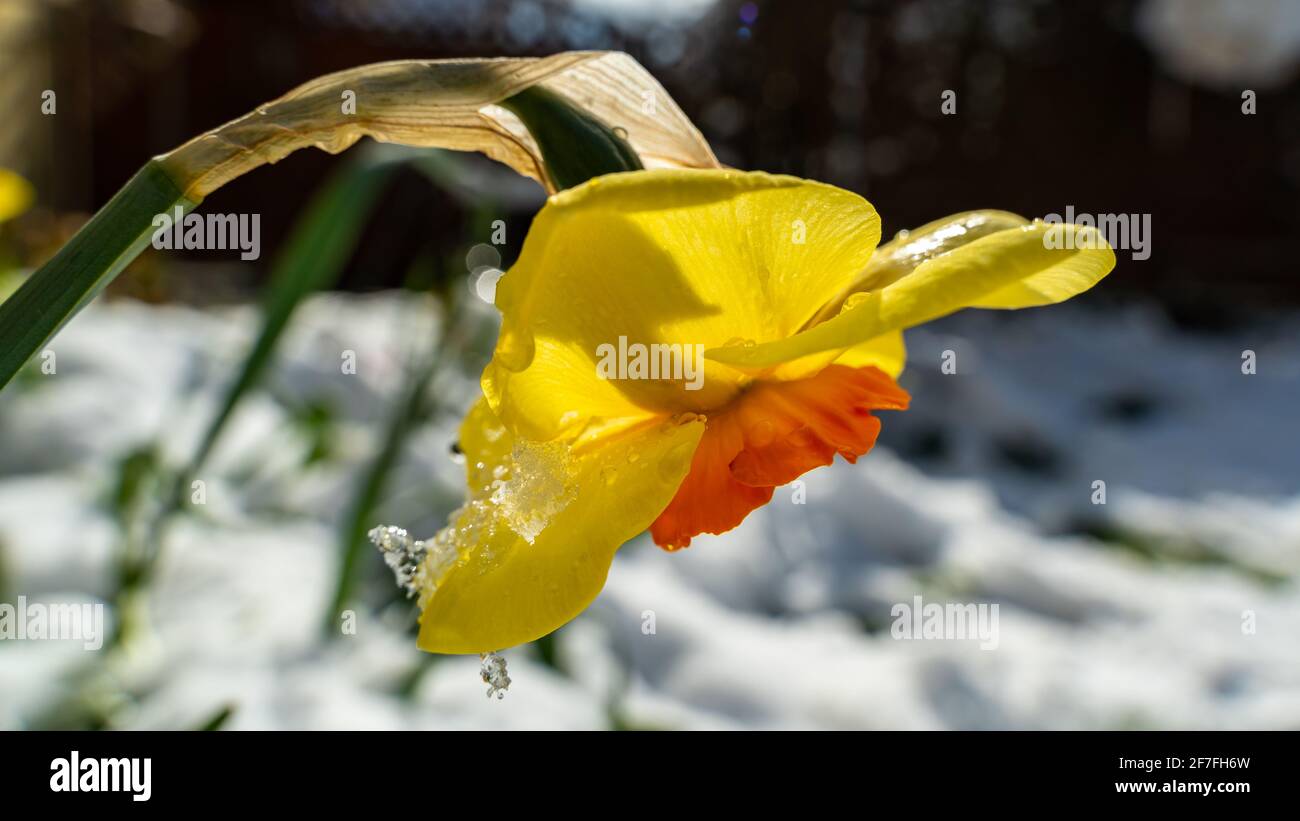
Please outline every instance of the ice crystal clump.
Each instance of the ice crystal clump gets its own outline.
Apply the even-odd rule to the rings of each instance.
[[[455,543],[456,527],[443,528],[432,540],[413,540],[405,529],[393,526],[378,526],[369,531],[369,539],[382,551],[385,562],[393,572],[397,583],[407,594],[408,598],[419,596],[419,607],[424,609],[438,581],[458,556],[458,549]],[[465,507],[453,515],[453,521],[457,521]]]
[[[487,569],[495,558],[491,551],[500,527],[506,527],[530,544],[575,497],[577,489],[569,481],[566,446],[556,443],[518,443],[504,463],[492,467],[481,486],[471,488],[471,498],[451,514],[449,524],[428,541],[413,540],[403,528],[382,525],[371,530],[368,536],[382,552],[398,583],[410,597],[417,596],[420,608],[424,609],[448,570],[459,561],[466,560],[471,552],[476,553],[481,572]],[[473,477],[488,471],[488,466],[478,461],[469,474]]]
[[[480,655],[481,666],[480,675],[483,682],[489,685],[487,692],[489,698],[495,695],[499,699],[503,699],[512,681],[507,673],[507,660],[496,651]]]
[[[576,488],[569,484],[567,468],[567,447],[559,443],[521,443],[515,445],[509,465],[503,465],[494,470],[494,480],[490,500],[498,509],[505,523],[526,542],[532,544],[553,518],[566,508],[576,494]]]
[[[385,562],[394,574],[397,584],[405,590],[408,598],[417,594],[421,586],[422,568],[429,551],[426,542],[419,540],[412,540],[406,530],[396,526],[380,526],[372,529],[368,534],[369,538],[381,551]]]

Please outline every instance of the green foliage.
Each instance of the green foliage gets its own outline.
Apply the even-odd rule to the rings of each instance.
[[[311,200],[276,259],[263,301],[263,322],[257,338],[227,390],[218,412],[210,423],[186,475],[193,475],[202,466],[239,402],[264,374],[272,360],[274,350],[294,311],[306,296],[334,286],[348,261],[378,197],[390,177],[394,165],[391,161],[363,153],[358,160],[351,162],[329,180]],[[179,486],[182,491],[187,482],[182,481]]]
[[[185,213],[197,205],[184,198],[169,176],[152,159],[50,260],[30,276],[10,297],[0,304],[0,390],[5,386],[32,356],[43,348],[56,332],[124,269],[150,242],[155,216],[180,206]]]

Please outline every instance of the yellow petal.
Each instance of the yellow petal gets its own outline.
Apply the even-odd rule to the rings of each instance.
[[[871,205],[857,195],[823,184],[761,173],[658,170],[609,175],[553,196],[532,225],[519,260],[498,284],[497,303],[504,317],[500,342],[483,380],[485,394],[508,428],[532,439],[547,440],[588,419],[634,419],[667,412],[706,411],[727,402],[748,379],[729,368],[706,364],[702,390],[686,390],[685,380],[602,380],[597,373],[600,346],[626,343],[718,347],[739,339],[757,343],[781,339],[802,329],[826,301],[839,295],[865,266],[879,238],[879,219]]]
[[[785,340],[753,346],[730,346],[705,352],[709,359],[752,371],[766,369],[826,351],[842,351],[891,331],[915,326],[967,307],[1015,308],[1061,301],[1090,288],[1112,269],[1116,258],[1102,235],[1092,227],[1036,223],[994,233],[919,264],[915,270],[877,291],[850,296],[839,315]]]
[[[736,368],[765,379],[781,381],[804,379],[815,375],[831,364],[839,364],[851,367],[876,366],[896,379],[903,370],[907,359],[902,331],[893,331],[845,349],[835,348],[820,351],[783,362],[774,367],[766,366],[746,369]]]
[[[856,293],[880,289],[900,279],[926,261],[993,233],[1028,224],[1030,220],[1010,212],[986,209],[962,212],[938,219],[912,230],[899,232],[894,239],[878,248],[867,265],[841,296],[826,303],[805,327],[811,327],[838,314],[847,298]],[[846,349],[833,349],[787,361],[774,368],[745,368],[749,374],[780,380],[802,379],[813,375],[832,362],[852,367],[875,366],[895,377],[903,370],[906,355],[901,333],[896,331]]]
[[[30,205],[34,197],[34,192],[31,185],[22,177],[15,173],[0,167],[0,224],[13,218],[24,212]]]
[[[466,415],[460,426],[458,444],[466,464],[466,481],[472,498],[486,495],[493,479],[493,471],[508,461],[514,446],[514,438],[504,427],[485,400],[480,397]]]
[[[645,530],[669,502],[686,474],[705,424],[698,421],[682,424],[655,422],[608,437],[587,448],[573,448],[560,442],[538,443],[513,438],[482,400],[467,417],[460,435],[471,483],[471,499],[436,538],[424,567],[419,647],[437,653],[480,653],[518,645],[546,635],[577,616],[602,589],[614,554],[620,545]]]
[[[839,312],[845,299],[853,293],[878,290],[910,273],[924,261],[947,253],[990,234],[1028,224],[1029,220],[1017,214],[999,210],[986,209],[962,212],[938,219],[912,230],[902,231],[891,240],[878,248],[866,268],[854,281],[841,299],[826,303],[813,323],[834,317]]]
[[[1093,287],[1114,267],[1115,259],[1113,251],[1099,231],[1089,228],[1086,233],[1080,234],[1077,226],[1065,224],[1046,224],[1044,242],[1059,248],[1067,241],[1073,244],[1061,250],[1079,249],[1082,242],[1084,251],[1091,247],[1091,256],[1078,264],[1048,266],[1029,276],[1011,282],[971,303],[969,307],[993,309],[1016,309],[1042,306],[1062,302]]]
[[[834,363],[856,368],[874,366],[880,369],[895,379],[903,372],[906,361],[906,350],[902,331],[893,331],[849,348],[835,358]]]

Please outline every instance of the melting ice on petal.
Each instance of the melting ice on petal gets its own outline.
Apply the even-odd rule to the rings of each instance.
[[[490,479],[472,490],[470,500],[451,514],[450,523],[428,541],[413,540],[403,528],[391,526],[376,527],[369,532],[369,538],[382,552],[398,583],[410,597],[418,596],[421,609],[425,607],[448,570],[472,551],[477,551],[483,569],[495,559],[490,552],[499,527],[505,526],[529,544],[575,499],[577,488],[571,481],[567,446],[559,443],[518,442],[503,463],[491,466]],[[477,471],[486,471],[489,466],[480,462],[474,466]]]
[[[368,537],[382,551],[386,563],[393,571],[399,585],[407,592],[408,598],[420,594],[421,606],[436,586],[437,574],[451,561],[447,558],[448,548],[444,534],[453,528],[444,529],[432,542],[413,540],[405,529],[393,526],[378,526],[369,531]],[[487,697],[503,698],[511,683],[505,658],[495,652],[480,654],[480,677],[488,686]]]
[[[497,506],[505,524],[531,545],[553,518],[566,508],[576,495],[576,488],[570,484],[568,470],[568,450],[566,445],[559,443],[517,442],[513,450],[509,465],[497,466],[490,501]]]

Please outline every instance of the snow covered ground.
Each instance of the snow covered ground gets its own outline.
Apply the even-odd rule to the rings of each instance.
[[[85,708],[110,727],[197,727],[229,707],[228,728],[1300,728],[1300,452],[1295,431],[1300,398],[1300,323],[1293,318],[1235,334],[1188,336],[1142,308],[1102,314],[1071,306],[1011,315],[967,313],[909,334],[912,411],[884,415],[883,444],[860,463],[817,470],[725,537],[700,537],[689,550],[670,556],[642,539],[622,549],[597,604],[547,643],[507,651],[513,684],[504,700],[486,699],[476,658],[429,657],[414,648],[412,606],[396,597],[377,553],[371,552],[355,634],[320,640],[337,564],[337,524],[361,469],[373,453],[408,357],[429,336],[428,306],[408,296],[314,298],[296,318],[269,386],[244,402],[202,478],[207,503],[170,530],[156,577],[138,606],[147,626],[119,651],[88,652],[73,642],[0,641],[0,728],[76,724]],[[110,499],[124,456],[153,442],[173,461],[189,454],[257,324],[251,308],[207,312],[111,301],[88,309],[55,340],[56,373],[31,373],[0,395],[0,601],[94,602],[111,595],[121,535]],[[460,469],[447,454],[460,410],[473,394],[471,365],[440,375],[435,392],[449,410],[415,435],[378,520],[430,535],[460,493]],[[982,649],[977,639],[895,639],[892,608],[919,595],[927,603],[998,604],[997,649]],[[1245,349],[1255,351],[1258,373],[1241,373]],[[356,353],[356,375],[340,372],[347,350]],[[945,350],[955,353],[956,374],[941,372]]]

